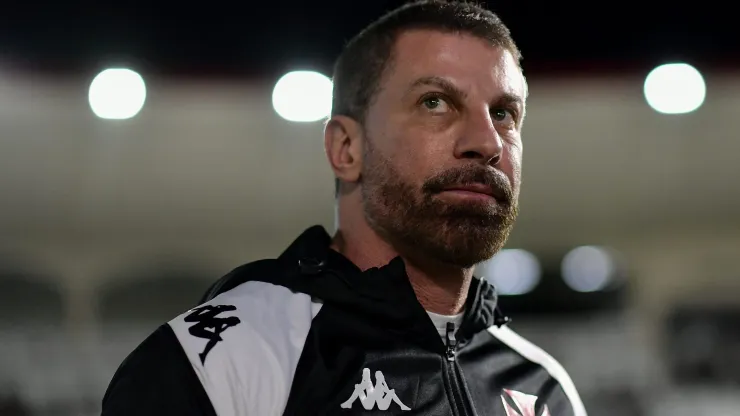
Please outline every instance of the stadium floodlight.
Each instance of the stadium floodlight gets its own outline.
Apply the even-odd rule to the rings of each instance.
[[[299,122],[313,122],[326,118],[330,114],[332,102],[332,81],[324,75],[314,71],[294,71],[286,74],[277,81],[272,94],[272,103],[277,114],[288,121]]]
[[[99,73],[92,81],[89,88],[89,105],[96,116],[103,119],[118,120],[129,119],[137,115],[143,107],[146,99],[146,87],[143,79],[140,74],[132,70],[124,68],[109,68]]]
[[[696,68],[684,63],[672,63],[659,66],[654,69],[647,75],[644,85],[644,94],[647,102],[655,111],[665,114],[685,114],[695,111],[703,104],[706,94],[706,84],[701,74]]]

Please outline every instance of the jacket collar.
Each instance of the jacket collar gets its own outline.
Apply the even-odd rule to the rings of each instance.
[[[297,278],[294,282],[299,290],[358,314],[368,319],[378,320],[390,329],[439,344],[441,341],[437,332],[417,298],[406,274],[404,262],[399,256],[383,267],[362,271],[347,258],[330,248],[331,238],[322,226],[313,226],[302,233],[284,252],[278,260],[294,271]],[[465,315],[457,336],[461,343],[490,326],[506,323],[497,308],[497,296],[493,287],[483,279],[473,278],[468,292]]]

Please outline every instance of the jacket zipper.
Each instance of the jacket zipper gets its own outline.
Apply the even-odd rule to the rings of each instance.
[[[446,329],[446,361],[447,372],[449,383],[449,390],[452,400],[452,406],[455,414],[462,416],[469,416],[467,409],[465,396],[456,368],[457,339],[455,337],[455,324],[448,321]]]

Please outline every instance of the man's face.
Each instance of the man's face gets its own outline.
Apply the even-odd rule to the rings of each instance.
[[[520,130],[524,109],[525,83],[517,63],[509,52],[473,36],[420,30],[403,33],[396,43],[393,61],[384,74],[377,97],[368,111],[364,127],[365,138],[362,170],[360,179],[364,213],[371,227],[400,250],[460,267],[470,267],[493,256],[504,244],[515,221],[520,184],[522,149]]]

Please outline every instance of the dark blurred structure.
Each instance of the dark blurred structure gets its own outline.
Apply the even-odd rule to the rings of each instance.
[[[344,43],[373,19],[406,2],[402,0],[355,2],[328,0],[313,2],[286,0],[276,5],[256,2],[246,10],[229,7],[198,8],[182,7],[150,10],[145,19],[136,5],[119,4],[114,10],[102,5],[95,7],[38,7],[16,3],[0,16],[0,41],[6,65],[52,74],[82,75],[86,78],[111,65],[134,66],[153,77],[185,76],[189,77],[273,79],[280,74],[296,68],[317,70],[327,73]],[[639,8],[629,5],[619,6],[577,1],[528,4],[520,2],[480,1],[500,15],[510,28],[524,54],[526,71],[533,76],[591,76],[595,73],[622,75],[628,71],[644,72],[663,61],[685,61],[735,69],[740,45],[729,3],[713,0],[703,2],[701,7],[669,6],[656,0],[641,3]],[[33,14],[33,19],[22,18]]]
[[[707,385],[740,387],[740,324],[740,308],[736,305],[724,307],[718,305],[681,307],[674,310],[667,322],[667,334],[666,339],[670,353],[670,366],[671,374],[678,383],[685,385]]]
[[[0,394],[0,415],[7,416],[31,416],[32,414],[31,410],[23,404],[19,397],[12,395],[6,395]]]

